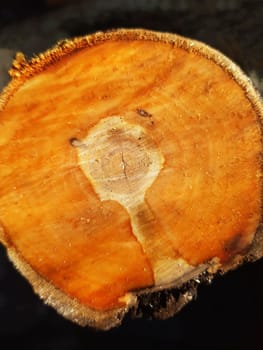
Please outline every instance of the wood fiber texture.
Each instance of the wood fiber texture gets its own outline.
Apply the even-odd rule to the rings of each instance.
[[[136,308],[138,295],[166,289],[178,288],[203,274],[211,276],[218,271],[225,271],[236,266],[246,259],[254,260],[262,255],[262,234],[260,230],[262,211],[262,102],[249,81],[237,66],[218,52],[199,42],[173,35],[140,30],[121,30],[98,34],[60,43],[53,49],[28,62],[19,55],[10,74],[14,78],[1,96],[0,175],[0,219],[3,229],[1,238],[8,250],[11,259],[46,301],[67,317],[81,324],[107,329],[119,323],[129,308]],[[180,299],[181,305],[185,304],[188,298]]]

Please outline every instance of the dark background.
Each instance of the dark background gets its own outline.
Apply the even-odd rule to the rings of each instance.
[[[132,349],[149,348],[153,349],[238,350],[263,350],[263,260],[243,266],[237,270],[216,278],[211,285],[199,287],[198,298],[187,306],[177,315],[166,321],[139,319],[135,320],[127,319],[121,327],[107,332],[96,331],[80,327],[62,318],[52,309],[44,305],[32,291],[31,287],[15,270],[6,257],[4,248],[0,246],[0,349],[24,348],[31,349],[99,349],[107,346],[113,349]],[[216,47],[239,64],[252,79],[259,90],[263,92],[263,2],[254,0],[200,0],[162,0],[137,1],[105,0],[90,1],[56,0],[36,1],[2,0],[0,8],[0,89],[7,81],[7,69],[15,52],[20,50],[30,57],[54,45],[57,40],[85,34],[100,30],[122,27],[138,27],[172,32],[197,39]]]

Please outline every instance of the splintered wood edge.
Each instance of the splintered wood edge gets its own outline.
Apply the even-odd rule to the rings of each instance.
[[[26,80],[44,70],[54,63],[59,61],[65,57],[87,47],[91,47],[106,41],[131,41],[136,40],[158,42],[166,43],[185,50],[189,52],[193,52],[213,61],[218,65],[226,72],[231,75],[238,85],[242,87],[257,113],[263,118],[263,108],[260,96],[250,78],[246,76],[244,72],[232,61],[217,50],[199,41],[184,37],[176,34],[157,32],[149,30],[139,29],[116,29],[116,30],[104,32],[99,32],[89,35],[60,41],[52,48],[43,53],[37,55],[28,61],[20,51],[13,63],[13,67],[9,72],[12,80],[4,90],[0,98],[0,108],[3,108],[9,99]]]
[[[129,299],[127,305],[123,307],[114,309],[107,311],[102,311],[94,310],[80,303],[80,302],[64,293],[38,274],[23,258],[14,247],[9,246],[7,249],[8,256],[10,260],[21,274],[29,281],[35,292],[47,305],[51,306],[60,314],[66,318],[82,326],[87,326],[106,331],[121,324],[125,316],[128,312],[133,310],[133,314],[136,318],[141,315],[140,304],[142,300],[142,309],[145,304],[143,301],[144,297],[154,293],[160,293],[164,290],[170,289],[174,289],[174,284],[144,289],[138,291],[133,293],[128,293],[127,298]],[[212,273],[209,273],[209,265],[201,265],[193,271],[176,281],[176,289],[179,293],[176,299],[172,294],[166,296],[166,305],[153,310],[152,315],[157,318],[164,319],[170,317],[183,308],[186,304],[192,300],[196,292],[197,286],[201,281],[211,281],[213,277]],[[186,290],[180,292],[180,289],[186,283],[188,284]]]
[[[223,266],[215,259],[208,264],[199,266],[189,274],[171,284],[128,293],[128,301],[125,307],[107,311],[100,311],[94,310],[80,303],[55,287],[41,276],[25,261],[5,235],[4,229],[0,229],[0,240],[6,247],[10,259],[18,270],[29,280],[37,294],[49,305],[53,306],[60,314],[82,326],[88,326],[106,330],[118,325],[130,309],[137,309],[140,299],[149,294],[169,289],[181,290],[187,283],[186,290],[179,294],[179,298],[168,297],[166,308],[154,310],[154,315],[163,318],[172,316],[191,300],[196,290],[196,280],[210,281],[216,272],[224,273],[229,270],[237,267],[245,261],[254,261],[263,256],[263,226],[260,224],[250,247],[244,255],[238,255],[227,264]],[[92,35],[61,41],[51,49],[27,61],[22,53],[18,53],[13,63],[13,67],[9,72],[12,79],[0,96],[0,111],[4,109],[9,100],[24,82],[65,57],[82,49],[102,43],[106,41],[135,40],[162,42],[181,48],[189,52],[193,52],[213,61],[232,77],[243,90],[259,118],[259,123],[262,130],[263,116],[263,104],[259,93],[254,87],[252,82],[238,66],[220,52],[198,41],[186,38],[175,34],[163,33],[140,29],[121,29],[108,32],[99,32]]]
[[[8,248],[8,255],[11,261],[24,277],[30,281],[34,290],[46,304],[51,306],[57,310],[62,315],[66,318],[82,326],[88,326],[104,330],[107,330],[115,326],[120,325],[124,316],[128,311],[128,310],[135,302],[135,298],[131,298],[130,302],[127,306],[120,308],[107,311],[101,311],[93,310],[67,295],[55,287],[33,270],[31,266],[23,260],[19,253],[13,248]]]

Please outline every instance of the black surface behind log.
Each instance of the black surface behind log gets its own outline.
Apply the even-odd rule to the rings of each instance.
[[[155,349],[170,347],[174,349],[209,349],[262,350],[263,302],[263,260],[245,265],[237,270],[215,279],[211,285],[203,285],[198,288],[198,299],[191,303],[173,318],[165,321],[133,320],[127,319],[123,326],[106,333],[93,331],[79,327],[62,318],[52,309],[44,305],[34,293],[29,285],[13,267],[7,258],[3,246],[0,250],[0,344],[3,349],[19,348],[36,349],[74,349],[101,348],[107,345],[111,348],[120,349],[132,349],[140,347]],[[0,61],[1,67],[9,63],[13,52],[21,51],[31,56],[48,48],[58,40],[68,37],[90,33],[99,30],[121,27],[141,27],[158,30],[173,32],[201,40],[219,49],[242,67],[253,79],[258,88],[263,90],[263,1],[203,1],[197,6],[195,1],[125,1],[126,5],[120,6],[120,1],[108,1],[101,0],[96,2],[86,1],[69,2],[65,7],[62,2],[58,7],[49,7],[45,2],[11,1],[2,4],[0,12],[0,48],[12,50],[5,57],[0,50]],[[148,307],[150,316],[154,310],[154,301],[142,300],[142,307]],[[0,85],[6,83],[6,75],[0,74]],[[162,296],[160,302],[167,303],[166,299]]]

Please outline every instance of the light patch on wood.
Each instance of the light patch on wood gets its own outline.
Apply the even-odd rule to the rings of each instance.
[[[92,184],[96,192],[102,201],[107,200],[115,200],[127,208],[133,208],[144,202],[145,191],[151,186],[157,177],[162,167],[164,160],[162,155],[140,125],[127,124],[122,117],[113,117],[106,118],[101,120],[96,126],[91,129],[86,138],[79,142],[79,147],[77,147],[79,158],[79,165]]]
[[[101,201],[112,200],[119,202],[126,209],[130,216],[132,229],[152,265],[156,285],[169,283],[192,269],[190,265],[177,257],[168,238],[162,241],[158,235],[159,223],[155,214],[145,199],[145,193],[155,181],[163,166],[164,158],[152,139],[147,135],[146,130],[139,125],[129,124],[120,116],[114,116],[103,119],[92,128],[83,140],[73,140],[72,143],[77,149],[80,167],[93,186]]]

